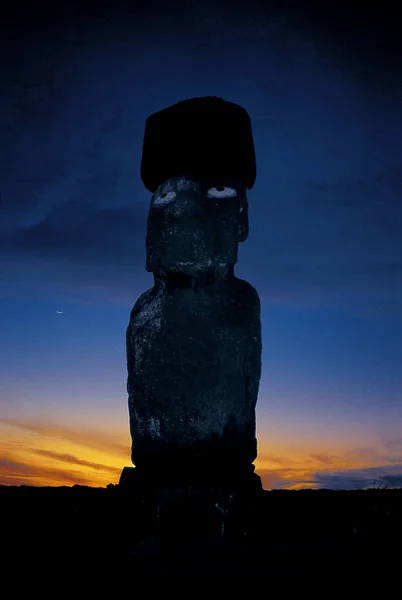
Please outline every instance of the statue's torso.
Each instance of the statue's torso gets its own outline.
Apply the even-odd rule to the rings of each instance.
[[[151,289],[133,312],[128,331],[129,351],[132,355],[131,368],[131,385],[129,376],[129,392],[130,412],[135,417],[131,421],[134,450],[136,437],[138,441],[152,433],[153,437],[180,444],[189,445],[194,440],[210,440],[212,435],[222,436],[228,428],[245,428],[254,422],[255,399],[248,397],[246,388],[247,380],[247,365],[253,333],[247,296],[240,280],[234,279],[232,284],[212,293],[207,290],[176,289],[158,294]]]

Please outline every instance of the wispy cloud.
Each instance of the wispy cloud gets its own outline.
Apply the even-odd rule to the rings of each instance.
[[[314,474],[315,487],[335,489],[364,489],[375,486],[385,485],[397,488],[402,486],[402,464],[397,465],[386,465],[379,467],[352,470],[328,472],[318,472]]]
[[[383,445],[390,453],[396,453],[400,456],[402,456],[402,438],[393,438],[395,439],[388,440],[384,440]]]
[[[335,463],[337,458],[336,456],[324,453],[311,453],[310,456],[313,460],[323,464],[330,465],[334,464],[334,461]]]
[[[72,485],[76,484],[83,485],[91,485],[91,478],[86,478],[77,473],[71,473],[67,470],[46,467],[46,466],[20,462],[10,459],[4,458],[0,460],[0,485],[31,485],[35,486],[54,485]]]
[[[6,419],[2,418],[0,422],[10,426],[32,432],[42,437],[63,439],[67,441],[84,447],[91,448],[116,455],[126,458],[130,453],[129,448],[123,444],[114,436],[104,431],[98,431],[82,429],[81,430],[52,423],[20,421],[21,420],[10,418]]]
[[[52,451],[39,449],[33,449],[29,451],[42,456],[58,461],[81,466],[88,467],[95,470],[107,471],[114,474],[114,475],[118,475],[121,470],[117,468],[102,464],[84,460],[76,457],[76,456],[69,454],[60,453]]]
[[[148,203],[133,203],[132,207],[112,208],[100,208],[87,201],[87,206],[81,201],[69,201],[51,210],[49,214],[32,225],[15,227],[1,237],[0,248],[3,256],[42,258],[46,262],[48,258],[62,262],[78,262],[96,265],[101,264],[132,268],[140,261],[139,250],[142,249],[148,208]]]
[[[317,487],[312,473],[304,467],[305,468],[282,468],[273,470],[265,469],[257,469],[256,471],[261,478],[264,489],[268,490],[275,489],[297,489],[302,487],[311,488]]]

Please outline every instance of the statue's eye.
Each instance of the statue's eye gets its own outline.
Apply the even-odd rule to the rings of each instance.
[[[226,186],[216,186],[208,189],[207,194],[209,198],[218,198],[216,199],[224,198],[228,198],[235,197],[237,193],[235,188],[230,187]]]
[[[154,205],[158,205],[159,206],[167,203],[171,201],[175,198],[176,194],[175,192],[171,191],[169,192],[165,192],[156,197],[153,203]]]

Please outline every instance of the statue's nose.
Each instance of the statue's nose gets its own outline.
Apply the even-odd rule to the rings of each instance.
[[[186,190],[187,191],[178,192],[172,203],[167,207],[170,214],[173,218],[179,219],[183,217],[196,218],[201,214],[200,196],[194,191]]]

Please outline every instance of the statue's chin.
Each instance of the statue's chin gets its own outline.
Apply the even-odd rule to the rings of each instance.
[[[184,284],[186,280],[195,280],[202,284],[209,284],[215,282],[224,280],[233,273],[233,265],[222,262],[213,262],[211,261],[206,264],[191,262],[177,262],[176,264],[167,266],[159,266],[153,270],[155,276],[168,281],[174,281],[178,284],[181,280]]]

